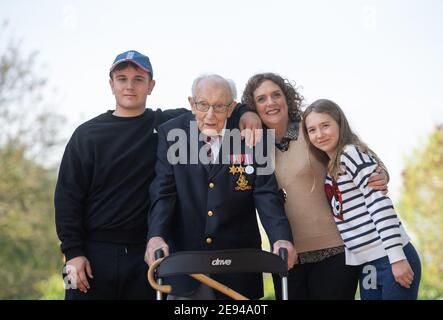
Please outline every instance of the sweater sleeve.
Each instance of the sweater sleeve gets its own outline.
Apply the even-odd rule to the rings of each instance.
[[[355,146],[348,145],[341,156],[341,163],[346,169],[346,173],[363,194],[367,209],[379,235],[391,264],[401,260],[406,259],[405,255],[403,251],[401,235],[399,227],[401,223],[394,209],[391,199],[384,195],[379,191],[373,190],[367,186],[369,177],[376,171],[377,164],[373,158],[367,154],[359,151]]]
[[[236,107],[235,107],[233,112],[233,116],[237,117],[239,120],[243,115],[244,114],[248,112],[252,112],[255,113],[255,111],[253,110],[245,104],[239,103],[237,103]]]
[[[162,125],[161,124],[179,116],[185,113],[190,112],[190,110],[185,108],[178,108],[176,109],[169,109],[161,111],[161,117],[159,122],[158,125]]]
[[[54,198],[56,228],[58,236],[61,241],[61,250],[65,255],[67,261],[75,257],[84,255],[83,248],[84,234],[83,219],[86,199],[91,177],[90,169],[86,163],[87,152],[82,153],[78,150],[76,133],[74,133],[65,150],[60,167]]]
[[[148,239],[157,236],[161,237],[167,240],[168,231],[171,224],[175,209],[177,198],[177,194],[174,173],[172,166],[167,159],[168,149],[167,134],[161,126],[159,132],[157,154],[157,159],[155,167],[156,176],[150,186],[149,191],[150,191],[151,205],[148,217]]]

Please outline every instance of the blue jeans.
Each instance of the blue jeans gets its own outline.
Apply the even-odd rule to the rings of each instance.
[[[360,277],[360,295],[362,300],[417,300],[419,286],[421,275],[421,268],[420,259],[414,247],[410,242],[403,249],[407,259],[414,273],[413,281],[410,288],[405,288],[395,281],[390,262],[387,256],[378,259],[364,264],[362,267],[362,271]],[[376,283],[370,280],[372,276],[375,281],[376,278]],[[376,270],[376,274],[370,274]]]

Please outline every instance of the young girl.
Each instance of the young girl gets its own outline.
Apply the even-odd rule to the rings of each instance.
[[[330,100],[322,99],[316,101],[309,106],[304,113],[303,129],[309,138],[309,144],[313,151],[329,156],[328,173],[325,183],[326,195],[331,205],[335,221],[345,244],[346,264],[351,265],[359,265],[363,267],[360,277],[360,292],[362,300],[377,299],[417,299],[421,271],[420,260],[403,226],[394,210],[391,200],[380,191],[373,190],[367,187],[368,178],[375,172],[377,165],[380,161],[374,152],[365,145],[352,131],[345,116],[339,106]]]

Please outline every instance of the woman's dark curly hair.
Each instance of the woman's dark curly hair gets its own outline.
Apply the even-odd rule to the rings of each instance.
[[[303,98],[297,91],[293,83],[277,74],[273,73],[261,73],[253,76],[249,79],[244,90],[242,97],[242,102],[250,107],[254,110],[256,109],[254,98],[254,92],[264,81],[269,80],[279,86],[285,96],[288,106],[288,110],[289,120],[295,122],[300,122],[302,113],[301,109]]]

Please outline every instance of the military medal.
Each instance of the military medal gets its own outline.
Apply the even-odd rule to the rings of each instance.
[[[243,155],[241,154],[232,154],[231,156],[230,154],[230,159],[232,164],[238,164],[236,163],[241,164],[243,161]]]
[[[238,191],[244,191],[251,190],[252,188],[252,186],[250,186],[248,181],[245,177],[244,175],[240,174],[240,176],[238,180],[236,181],[237,187],[235,187],[235,190]]]
[[[244,159],[243,157],[244,163],[245,167],[246,166],[245,170],[246,174],[252,174],[254,171],[254,169],[252,165],[251,164],[253,163],[252,158],[252,154],[244,154]]]
[[[246,174],[250,174],[249,175],[253,173],[254,172],[254,168],[250,165],[246,166],[245,170]]]
[[[237,168],[237,173],[243,174],[245,171],[245,167],[244,167],[241,165],[240,164]]]
[[[229,173],[235,176],[235,174],[240,174],[236,182],[235,191],[245,191],[252,190],[252,186],[249,183],[243,173],[250,174],[254,172],[254,168],[249,164],[252,163],[252,155],[242,154],[230,154],[231,165],[229,168]]]

